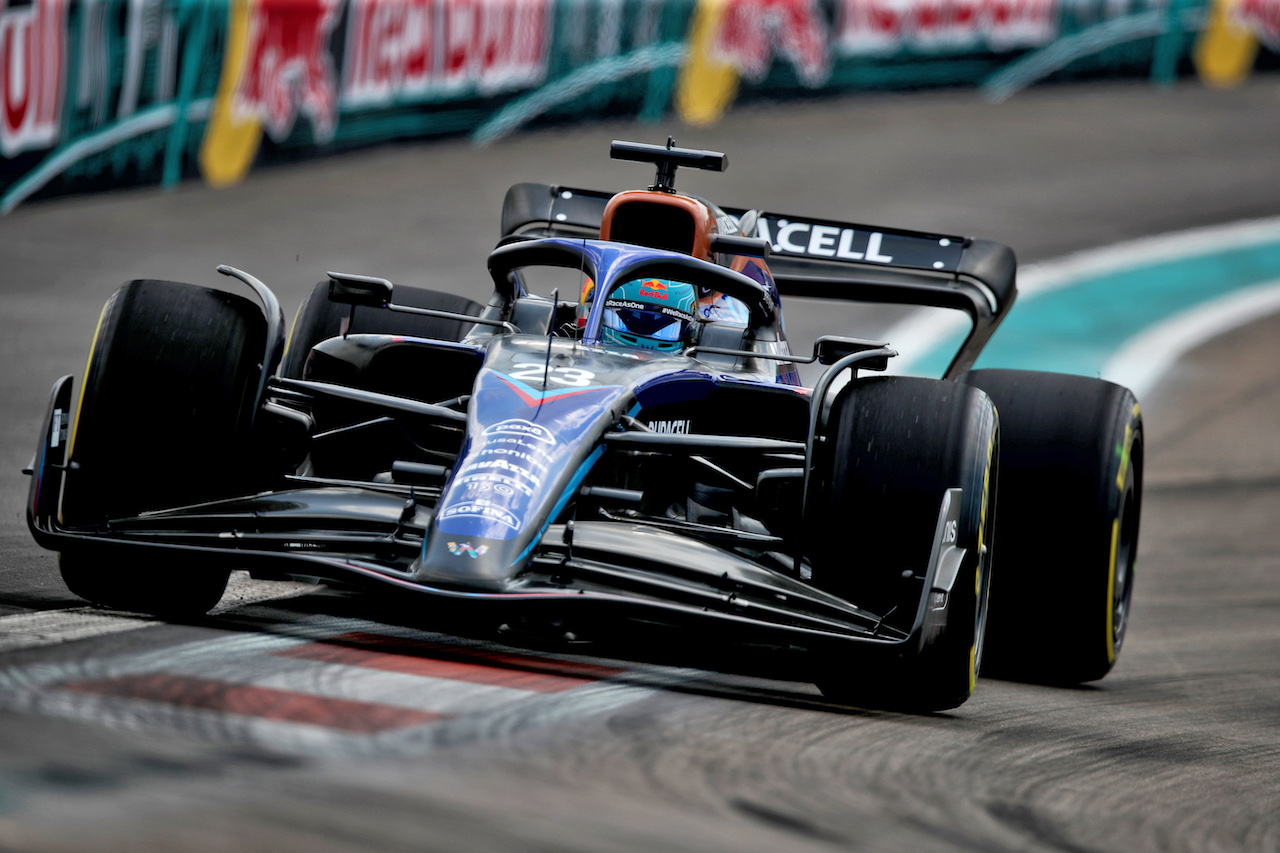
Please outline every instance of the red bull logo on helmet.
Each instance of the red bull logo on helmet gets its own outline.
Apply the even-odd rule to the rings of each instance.
[[[658,279],[651,279],[640,282],[640,287],[639,296],[662,300],[664,301],[668,299],[668,289],[666,283]]]

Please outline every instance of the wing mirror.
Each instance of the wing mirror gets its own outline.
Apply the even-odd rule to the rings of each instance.
[[[766,257],[770,252],[770,246],[767,240],[760,238],[716,234],[711,236],[710,251],[719,253],[757,257]]]
[[[385,307],[391,303],[393,292],[393,283],[385,279],[344,273],[328,272],[330,278],[328,296],[330,301],[354,306]]]
[[[886,343],[861,339],[836,336],[821,336],[815,342],[814,347],[816,358],[820,364],[830,365],[844,357],[855,353],[877,349],[887,346]],[[859,369],[883,371],[888,369],[888,355],[857,363]]]

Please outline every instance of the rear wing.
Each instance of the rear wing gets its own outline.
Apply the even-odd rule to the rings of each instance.
[[[503,203],[501,239],[505,242],[509,238],[519,236],[535,238],[550,237],[584,237],[598,239],[605,208],[613,193],[534,183],[520,183],[509,188]]]
[[[1016,298],[1016,259],[1013,250],[1001,243],[965,237],[903,230],[723,207],[722,212],[735,221],[746,235],[765,239],[771,250],[768,264],[780,294],[871,303],[917,305],[961,310],[971,318],[972,328],[943,376],[952,380],[970,368]],[[597,237],[604,212],[612,193],[524,182],[511,187],[503,204],[502,240],[524,237]]]

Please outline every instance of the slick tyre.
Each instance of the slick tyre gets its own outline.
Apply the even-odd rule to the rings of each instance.
[[[164,281],[136,280],[123,285],[106,302],[90,352],[73,429],[61,511],[64,526],[91,527],[151,510],[195,504],[255,491],[252,434],[265,353],[266,321],[255,304],[240,296],[197,286]],[[72,591],[98,604],[167,615],[202,613],[218,601],[229,573],[199,564],[170,564],[136,551],[129,554],[89,547],[59,557],[64,579]]]
[[[921,612],[925,623],[915,639],[881,658],[832,652],[824,657],[818,685],[826,696],[852,704],[929,713],[956,707],[971,695],[982,658],[991,575],[992,529],[998,472],[1000,432],[995,410],[984,392],[955,383],[907,377],[878,377],[851,382],[835,399],[811,482],[810,554],[815,584],[883,617],[885,623],[905,635],[912,631]],[[963,550],[959,567],[945,596],[924,588],[946,494],[958,488],[960,504],[954,532],[955,546]]]
[[[302,379],[310,350],[319,342],[343,334],[392,334],[460,341],[474,325],[458,320],[398,313],[376,308],[356,307],[353,318],[350,306],[332,302],[328,298],[328,282],[321,282],[316,285],[302,304],[295,318],[279,373],[283,378]],[[480,314],[483,306],[464,297],[422,288],[398,286],[394,290],[396,303],[412,307],[447,311],[475,316]]]
[[[71,592],[99,606],[132,612],[147,613],[173,620],[185,620],[201,616],[218,604],[227,587],[229,571],[208,565],[185,562],[179,567],[146,555],[128,557],[91,550],[59,552],[59,568],[65,584]]]
[[[1135,396],[1126,388],[1093,378],[1019,370],[981,370],[968,373],[961,381],[990,395],[1000,412],[1003,446],[1000,505],[996,518],[999,582],[993,587],[986,673],[1007,679],[1051,683],[1076,683],[1100,679],[1111,670],[1123,646],[1132,601],[1141,505],[1144,452],[1142,418]]]

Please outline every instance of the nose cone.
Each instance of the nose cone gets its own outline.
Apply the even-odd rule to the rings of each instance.
[[[520,543],[515,540],[497,540],[474,537],[467,538],[437,533],[427,545],[415,568],[413,579],[419,583],[480,592],[505,592],[524,565],[519,553]]]

